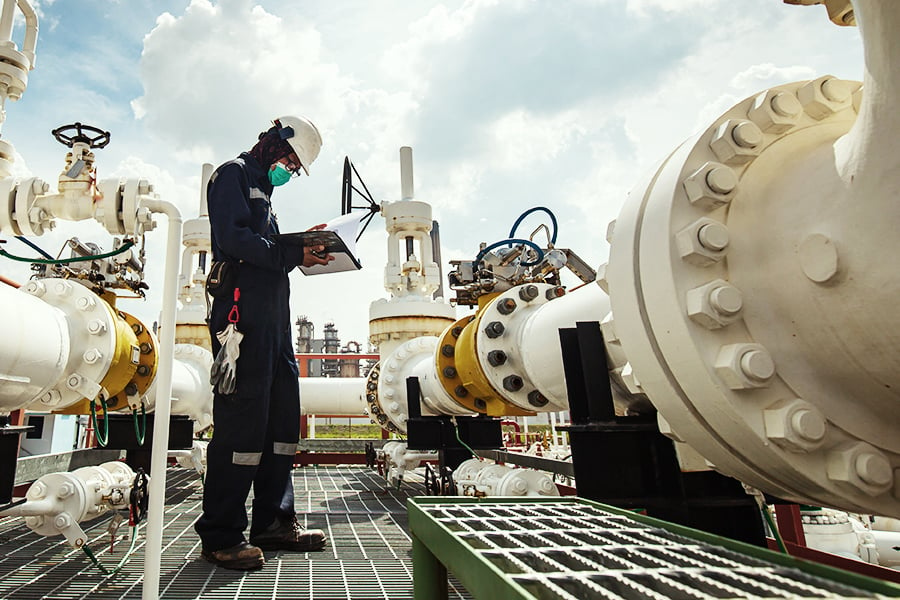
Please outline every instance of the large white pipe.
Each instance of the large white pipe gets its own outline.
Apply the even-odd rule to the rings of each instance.
[[[0,413],[22,408],[43,394],[59,382],[62,377],[69,358],[69,333],[65,314],[60,310],[34,296],[2,284],[0,288],[0,315],[4,340],[0,347]]]
[[[365,390],[366,378],[343,378],[301,377],[300,382],[301,413],[305,415],[333,415],[366,416]]]
[[[590,321],[600,322],[609,313],[609,298],[597,284],[592,282],[573,291],[538,308],[523,325],[521,331],[515,336],[516,342],[510,346],[509,352],[521,355],[521,361],[535,386],[539,390],[553,403],[563,406],[568,406],[568,401],[558,329],[574,327],[577,322]]]
[[[163,289],[163,303],[158,335],[160,347],[160,358],[157,375],[157,387],[154,428],[151,450],[151,480],[149,486],[149,505],[146,532],[147,537],[144,566],[144,579],[142,591],[142,600],[157,600],[159,593],[159,585],[165,494],[171,392],[172,388],[179,266],[183,222],[179,211],[173,204],[154,198],[143,198],[143,205],[152,212],[165,214],[168,219],[168,229]]]

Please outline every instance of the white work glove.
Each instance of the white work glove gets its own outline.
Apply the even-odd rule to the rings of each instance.
[[[236,362],[240,354],[239,346],[243,336],[237,329],[234,323],[230,323],[225,329],[215,334],[222,345],[211,368],[210,383],[218,393],[225,395],[233,393],[236,388]]]

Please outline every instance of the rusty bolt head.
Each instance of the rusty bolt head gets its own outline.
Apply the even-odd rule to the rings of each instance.
[[[526,302],[529,302],[535,299],[539,294],[539,290],[537,286],[532,284],[521,287],[518,294],[521,299]]]
[[[721,348],[714,364],[716,372],[729,388],[737,390],[767,387],[775,372],[774,362],[766,349],[758,344],[744,343],[726,345]]]
[[[533,390],[529,392],[527,397],[529,404],[535,407],[539,408],[547,405],[549,401],[539,390]]]
[[[517,392],[522,389],[524,385],[524,381],[520,376],[516,375],[510,375],[503,379],[503,386],[505,390],[512,392]]]
[[[449,378],[455,378],[457,375],[457,370],[452,366],[446,366],[442,371],[444,377]]]
[[[721,124],[716,130],[710,143],[710,147],[720,162],[729,165],[736,166],[746,164],[758,156],[763,146],[764,135],[758,126],[751,121],[730,119]]]
[[[686,306],[688,315],[692,320],[709,329],[717,329],[727,325],[738,319],[742,306],[742,295],[739,289],[720,278],[704,285],[688,291],[686,295]]]
[[[839,446],[828,453],[826,465],[826,472],[829,479],[843,485],[848,485],[873,495],[882,493],[891,488],[894,478],[892,466],[887,457],[878,449],[864,442],[849,442]]]
[[[504,298],[498,302],[497,307],[498,312],[504,315],[507,315],[511,313],[516,309],[517,305],[514,299],[510,298]]]
[[[468,395],[468,391],[464,386],[460,385],[454,389],[454,394],[458,397],[463,398],[467,396]]]
[[[552,300],[564,296],[566,292],[564,287],[560,286],[556,286],[546,290],[545,294],[546,300]]]
[[[496,338],[502,335],[505,330],[505,326],[501,322],[497,321],[493,321],[486,326],[484,331],[487,336],[492,339]]]
[[[455,347],[449,344],[442,345],[441,351],[442,355],[449,358],[454,356],[455,352]]]
[[[730,241],[728,229],[723,223],[704,217],[688,225],[676,234],[676,244],[682,258],[690,264],[701,267],[712,265],[722,260],[726,255]]]
[[[461,334],[462,330],[462,326],[456,326],[451,329],[451,334],[454,338],[458,338]]]
[[[500,350],[492,350],[487,354],[487,359],[491,366],[497,367],[506,363],[507,359],[507,355],[504,351]]]
[[[486,410],[487,406],[487,404],[485,400],[480,398],[475,398],[474,401],[474,406],[477,410],[482,411]]]
[[[824,440],[827,429],[827,422],[824,415],[813,405],[800,399],[793,399],[779,402],[766,409],[763,414],[766,434],[768,438],[783,448],[792,452],[808,452],[821,446]]]
[[[137,374],[142,376],[146,376],[150,374],[151,368],[147,365],[139,365],[137,369]]]
[[[821,120],[841,110],[852,107],[853,100],[852,95],[853,91],[848,82],[827,75],[808,82],[797,90],[797,96],[807,115],[817,120]]]

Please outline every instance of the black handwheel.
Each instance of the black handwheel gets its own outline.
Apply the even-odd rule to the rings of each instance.
[[[71,148],[75,143],[80,142],[88,144],[90,148],[103,148],[110,142],[110,132],[88,125],[77,122],[76,123],[59,127],[51,132],[55,139],[61,143]]]
[[[129,501],[130,525],[134,526],[141,522],[146,517],[149,499],[148,490],[148,483],[149,479],[141,467],[139,468],[132,486]]]

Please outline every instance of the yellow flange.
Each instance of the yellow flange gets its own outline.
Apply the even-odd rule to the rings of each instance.
[[[119,311],[118,314],[127,324],[137,341],[138,359],[134,372],[125,386],[114,394],[110,391],[111,395],[107,402],[110,408],[116,407],[121,399],[127,401],[128,396],[135,397],[140,397],[144,395],[154,381],[159,359],[158,352],[158,343],[152,331],[145,326],[140,320],[125,312]]]
[[[462,318],[444,331],[439,339],[437,358],[437,371],[441,384],[450,396],[459,404],[470,410],[492,416],[531,416],[537,414],[506,402],[494,389],[486,378],[478,361],[475,345],[475,335],[480,325],[484,307],[499,294],[479,297],[479,310],[475,315]]]
[[[100,384],[108,392],[107,405],[108,409],[128,409],[127,396],[140,397],[146,392],[154,378],[158,363],[157,344],[154,336],[141,322],[131,315],[114,309],[110,304],[102,302],[112,317],[114,325],[115,345],[109,369]],[[56,412],[62,414],[89,414],[91,399],[84,399]]]

